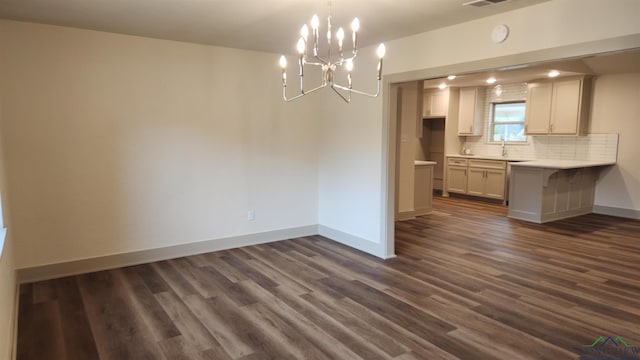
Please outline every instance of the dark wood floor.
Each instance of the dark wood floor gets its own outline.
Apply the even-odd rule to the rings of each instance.
[[[383,261],[319,237],[308,237],[36,283],[21,285],[18,342],[18,359],[446,359],[574,359],[600,336],[622,337],[628,345],[640,344],[640,221],[590,215],[546,225],[538,225],[507,219],[505,207],[466,200],[435,198],[433,214],[397,224],[396,258]]]

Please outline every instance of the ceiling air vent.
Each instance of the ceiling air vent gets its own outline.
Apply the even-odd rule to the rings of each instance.
[[[508,1],[510,0],[474,0],[461,4],[464,6],[482,7],[490,5],[492,5]]]

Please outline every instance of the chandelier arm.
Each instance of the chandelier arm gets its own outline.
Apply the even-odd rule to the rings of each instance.
[[[365,92],[355,89],[347,87],[337,84],[332,84],[332,88],[336,88],[362,95],[370,97],[377,97],[380,93],[380,80],[378,80],[377,83],[377,88],[375,93],[369,93]]]
[[[305,62],[305,65],[322,66],[326,65],[326,63],[320,62]]]
[[[325,65],[329,64],[329,61],[326,59],[318,55],[313,57],[322,64]]]
[[[286,97],[286,86],[283,86],[283,99],[288,102],[302,97],[306,95],[321,89],[327,86],[326,82],[325,84],[320,85],[310,90],[305,91],[301,89],[300,93],[293,97],[289,98]]]
[[[283,87],[283,97],[284,101],[289,102],[297,99],[300,98],[306,94],[302,93],[301,93],[291,98],[287,98],[286,95],[286,89],[287,88]]]
[[[351,92],[347,87],[346,90],[349,91],[349,96],[348,98],[346,97],[335,88],[345,89],[344,87],[337,85],[333,84],[330,86],[332,90],[342,98],[346,103],[350,103],[351,99]]]

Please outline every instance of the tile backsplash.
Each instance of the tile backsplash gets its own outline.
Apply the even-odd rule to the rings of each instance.
[[[552,159],[575,160],[604,161],[617,161],[618,139],[618,134],[589,134],[585,136],[530,136],[527,144],[506,144],[507,158],[530,159]],[[472,150],[474,154],[482,156],[501,156],[501,148],[500,144],[490,143],[486,143],[486,137],[478,138],[467,137],[466,147]]]
[[[618,134],[589,134],[585,136],[528,136],[528,142],[523,144],[506,144],[507,158],[530,159],[552,159],[575,160],[606,161],[617,161]],[[498,102],[522,100],[526,100],[527,88],[526,83],[514,83],[486,88],[486,97],[484,107],[484,134],[479,137],[466,137],[465,147],[471,150],[474,154],[482,156],[501,157],[501,145],[496,143],[488,143],[489,138],[486,127],[490,114],[491,102]]]

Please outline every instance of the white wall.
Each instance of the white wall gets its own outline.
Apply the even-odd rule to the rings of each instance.
[[[12,224],[17,268],[41,265],[316,224],[318,219],[318,140],[317,101],[286,104],[280,98],[280,74],[276,55],[36,24],[2,21],[0,39],[3,54],[1,93],[3,99],[2,128]],[[256,221],[247,221],[247,210],[254,209]]]
[[[472,61],[553,48],[626,35],[638,34],[640,26],[636,16],[640,11],[640,2],[636,0],[554,0],[501,14],[443,28],[393,41],[387,44],[386,74],[390,74]],[[504,42],[499,44],[492,43],[490,36],[493,26],[506,23],[510,30],[509,38]]]
[[[608,169],[601,174],[596,190],[595,204],[601,207],[625,209],[635,211],[636,216],[640,216],[640,165],[640,143],[637,138],[640,132],[640,72],[630,74],[618,74],[601,76],[595,79],[590,127],[590,132],[606,132],[619,134],[617,166]]]
[[[640,9],[640,0],[555,0],[537,5],[389,42],[384,73],[387,78],[400,82],[421,79],[425,73],[442,76],[448,73],[437,73],[433,68],[464,69],[471,71],[484,70],[473,63],[483,60],[509,57],[517,62],[528,62],[532,60],[548,60],[556,56],[579,56],[595,51],[623,49],[627,44],[618,38],[640,34],[640,22],[636,21]],[[325,144],[320,150],[320,223],[373,242],[378,256],[391,256],[393,251],[385,242],[393,237],[392,222],[386,212],[393,203],[386,193],[392,180],[387,171],[393,160],[387,157],[389,142],[387,136],[393,133],[393,125],[389,124],[390,115],[382,113],[390,108],[386,97],[373,100],[365,98],[348,106],[337,106],[328,113],[322,128],[322,138]],[[490,38],[491,29],[498,24],[507,24],[511,29],[509,38],[503,44],[493,44]],[[360,55],[364,59],[368,49],[362,49]],[[329,166],[335,159],[341,166]],[[536,51],[535,55],[519,55]]]

